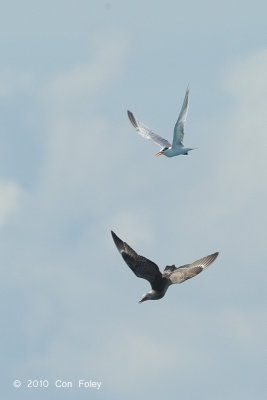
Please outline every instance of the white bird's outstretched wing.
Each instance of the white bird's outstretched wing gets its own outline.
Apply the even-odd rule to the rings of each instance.
[[[167,266],[164,271],[162,275],[170,281],[170,284],[182,283],[186,280],[191,278],[198,274],[210,265],[217,257],[219,253],[217,252],[202,258],[190,264],[185,265],[177,268],[174,266]]]
[[[167,147],[168,148],[172,146],[169,142],[169,141],[154,133],[147,127],[141,122],[135,119],[135,118],[131,111],[127,110],[128,116],[132,124],[140,135],[147,139],[150,139],[163,148]]]
[[[184,126],[186,119],[188,110],[189,96],[189,88],[187,88],[182,107],[177,121],[175,125],[174,130],[172,148],[174,148],[177,146],[183,146],[184,130]]]

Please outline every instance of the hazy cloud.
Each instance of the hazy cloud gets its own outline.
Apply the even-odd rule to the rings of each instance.
[[[23,193],[21,188],[16,183],[8,181],[5,181],[1,180],[0,183],[0,226],[2,226],[6,223],[7,223],[9,217],[17,211],[18,211],[20,204],[21,197]]]

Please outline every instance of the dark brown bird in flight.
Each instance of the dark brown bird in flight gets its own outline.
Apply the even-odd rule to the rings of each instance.
[[[164,296],[169,286],[173,284],[180,283],[195,276],[208,267],[217,257],[220,252],[216,252],[200,259],[190,264],[187,264],[176,268],[175,265],[165,267],[163,273],[161,273],[157,265],[150,260],[136,253],[127,243],[122,241],[112,230],[111,232],[113,239],[118,250],[126,263],[134,273],[138,277],[145,279],[151,283],[151,290],[147,293],[143,295],[139,302],[141,303],[147,300],[158,300]]]

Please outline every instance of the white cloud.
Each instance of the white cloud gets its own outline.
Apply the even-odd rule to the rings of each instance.
[[[145,247],[145,245],[153,243],[155,236],[155,228],[153,220],[147,211],[143,209],[139,209],[136,211],[132,209],[130,210],[123,210],[119,211],[114,214],[109,222],[112,229],[124,240],[132,243],[132,245],[140,246],[141,245]]]
[[[18,72],[7,70],[1,70],[0,73],[0,97],[7,97],[12,95],[17,92],[30,90],[28,89],[33,86],[34,77],[33,77],[32,73],[28,72]]]
[[[221,181],[223,191],[226,193],[224,207],[231,206],[237,207],[261,196],[266,197],[267,161],[267,137],[266,133],[267,121],[266,105],[267,103],[267,48],[253,55],[241,60],[231,67],[228,71],[226,82],[227,90],[233,95],[233,109],[230,116],[223,121],[223,129],[221,133],[226,138],[225,147],[220,150],[224,153],[223,165],[218,180]]]
[[[107,90],[107,85],[111,84],[116,80],[124,66],[127,47],[127,42],[124,36],[95,37],[94,44],[95,51],[88,62],[61,73],[52,79],[44,89],[42,99],[47,117],[47,137],[43,168],[38,189],[41,202],[51,211],[59,209],[66,212],[72,211],[72,216],[94,214],[94,209],[106,203],[107,185],[112,185],[112,169],[109,167],[115,163],[113,151],[113,133],[118,127],[110,122],[107,118],[97,114],[94,109],[101,100],[100,95],[101,91]]]
[[[235,343],[236,347],[246,354],[264,348],[266,340],[267,328],[267,313],[265,309],[245,309],[231,308],[220,313],[220,320],[226,337]]]
[[[189,189],[188,205],[191,198],[198,199],[190,210],[187,205],[183,204],[184,209],[181,215],[185,217],[190,227],[198,220],[193,232],[191,228],[186,242],[191,244],[190,236],[196,232],[199,236],[203,231],[203,227],[212,228],[222,243],[225,239],[230,241],[230,236],[246,234],[241,228],[240,221],[244,221],[244,225],[249,224],[254,231],[253,239],[257,236],[254,232],[259,231],[258,239],[260,242],[266,219],[264,210],[267,199],[267,189],[266,185],[267,177],[267,137],[266,133],[267,121],[267,114],[265,109],[267,102],[267,50],[263,49],[255,54],[251,54],[232,64],[224,71],[223,82],[224,89],[228,95],[228,102],[231,106],[224,107],[221,111],[200,126],[200,131],[206,132],[207,128],[212,134],[211,138],[213,147],[209,148],[213,155],[207,154],[210,166]],[[237,223],[227,225],[226,221],[227,216],[232,216]],[[177,220],[177,227],[181,216]],[[207,239],[208,231],[204,237]],[[199,152],[204,152],[200,147]]]
[[[4,180],[0,180],[0,226],[3,226],[8,221],[9,217],[13,215],[16,211],[18,211],[22,194],[22,190],[21,189],[16,183],[3,181]]]
[[[54,117],[57,121],[61,117],[60,110],[69,118],[75,117],[75,110],[77,110],[77,103],[79,106],[82,102],[89,101],[86,105],[90,110],[90,103],[95,102],[94,98],[103,87],[110,84],[114,78],[118,77],[122,71],[125,60],[125,56],[127,51],[127,40],[124,34],[119,33],[112,35],[96,35],[91,42],[91,50],[93,54],[88,54],[89,61],[81,65],[75,66],[67,71],[63,71],[50,81],[44,91],[44,98],[47,109],[54,113]]]

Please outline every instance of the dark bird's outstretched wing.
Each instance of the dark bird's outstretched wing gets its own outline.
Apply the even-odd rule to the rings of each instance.
[[[124,260],[137,277],[145,279],[149,281],[152,287],[158,279],[162,279],[162,275],[158,267],[155,263],[148,259],[144,257],[137,254],[127,243],[122,241],[112,230],[111,232],[115,245],[121,254]]]
[[[189,279],[200,273],[203,270],[209,266],[217,257],[219,253],[217,252],[202,258],[190,264],[184,265],[180,267],[176,268],[173,266],[169,267],[169,266],[166,267],[162,275],[164,277],[168,279],[169,279],[171,285],[172,284],[181,283],[188,279]]]

